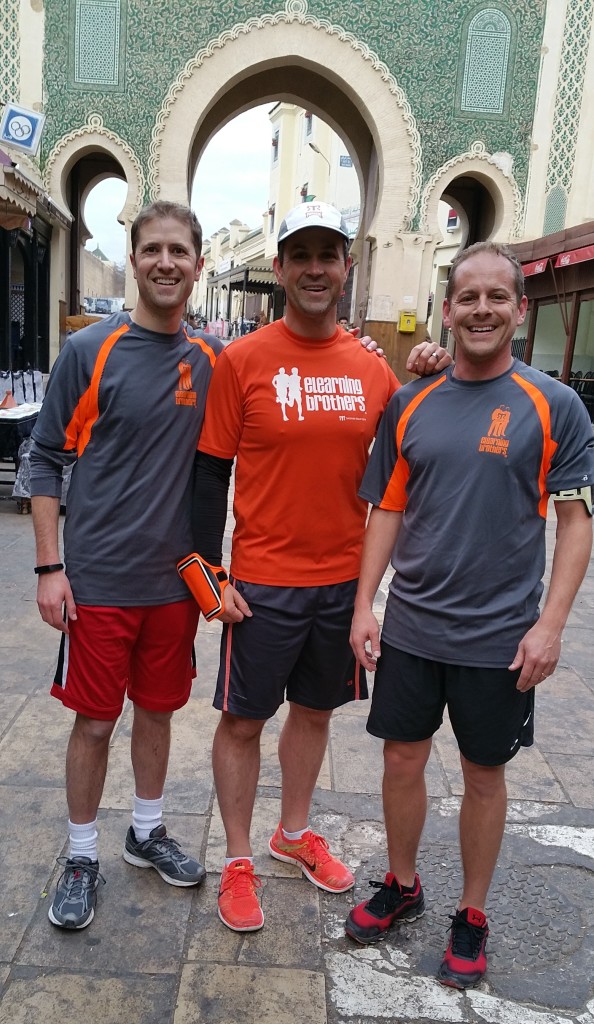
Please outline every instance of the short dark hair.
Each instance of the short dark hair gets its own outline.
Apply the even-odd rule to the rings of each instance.
[[[197,258],[200,258],[202,249],[202,228],[194,212],[188,207],[182,204],[162,200],[158,200],[142,208],[132,224],[131,231],[131,240],[132,252],[135,253],[138,242],[138,237],[141,229],[145,223],[153,219],[171,217],[186,225],[190,229]]]
[[[524,283],[524,277],[521,264],[516,255],[509,246],[491,241],[482,241],[472,245],[458,253],[452,263],[447,283],[445,299],[449,302],[453,293],[456,273],[460,265],[473,256],[485,252],[507,259],[511,266],[514,276],[514,283],[517,300],[519,305],[525,292]]]

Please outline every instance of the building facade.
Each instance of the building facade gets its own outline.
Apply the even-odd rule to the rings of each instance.
[[[317,199],[339,208],[350,227],[352,239],[357,236],[361,213],[361,201],[359,183],[352,159],[343,141],[323,119],[294,104],[283,102],[274,105],[269,112],[271,139],[270,173],[268,189],[268,202],[259,225],[250,227],[236,220],[214,234],[204,245],[205,266],[192,298],[193,307],[215,330],[236,336],[263,320],[273,319],[282,314],[284,299],[272,269],[279,226],[286,211],[299,203]],[[339,305],[339,314],[353,319],[353,293],[358,270],[354,267]]]
[[[377,0],[372,4],[349,0],[207,0],[192,10],[181,0],[160,7],[129,0],[7,0],[3,7],[3,98],[42,104],[47,119],[36,169],[51,200],[71,219],[71,227],[53,226],[51,236],[49,331],[52,354],[58,350],[64,316],[81,308],[81,246],[85,239],[84,202],[91,188],[103,177],[116,175],[127,182],[127,197],[119,218],[128,230],[142,203],[159,197],[188,202],[195,169],[205,147],[221,125],[260,102],[291,104],[326,123],[342,141],[357,176],[361,212],[353,248],[357,270],[353,301],[354,318],[381,340],[397,370],[412,336],[424,337],[429,314],[435,319],[444,239],[439,203],[457,210],[462,245],[486,237],[520,243],[593,219],[592,106],[587,101],[594,78],[591,0],[459,0],[454,4],[441,0]],[[316,175],[333,174],[332,157],[319,145],[330,166],[311,148],[311,175],[301,181],[317,195]],[[274,215],[277,223],[294,199],[279,176]],[[126,306],[134,303],[134,281],[127,275]],[[263,239],[268,260],[272,235]]]

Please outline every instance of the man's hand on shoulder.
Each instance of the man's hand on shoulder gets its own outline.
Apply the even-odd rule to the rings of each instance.
[[[369,336],[366,335],[359,339],[362,346],[370,353],[374,353],[379,357],[385,358],[385,354],[383,348],[380,347],[376,341]],[[358,328],[353,328],[350,332],[354,337],[358,337],[360,332]]]
[[[446,349],[431,341],[427,340],[413,347],[407,360],[406,369],[410,372],[418,374],[419,376],[430,375],[440,372],[447,368],[453,361],[451,356]]]
[[[431,375],[441,372],[449,366],[453,361],[448,351],[436,343],[427,340],[413,347],[408,357],[406,366],[407,370],[420,376]],[[375,340],[367,335],[359,339],[361,344],[368,352],[374,353],[378,356],[385,358],[384,350],[379,346]],[[355,337],[359,335],[359,330],[355,328],[349,332]]]

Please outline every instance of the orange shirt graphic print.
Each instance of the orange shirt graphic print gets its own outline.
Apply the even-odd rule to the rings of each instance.
[[[192,387],[192,378],[191,374],[192,370],[191,364],[181,361],[178,365],[179,379],[178,388],[175,393],[175,400],[177,405],[192,406],[196,407],[197,401],[196,393]]]
[[[290,376],[286,371],[284,366],[280,366],[278,372],[272,379],[272,384],[276,392],[276,403],[280,404],[281,408],[283,421],[287,422],[289,418],[287,414],[287,408],[296,408],[299,422],[304,420],[302,405],[302,391],[301,378],[297,367],[292,367]]]
[[[478,452],[485,452],[502,456],[507,457],[509,444],[509,440],[504,437],[510,421],[511,413],[509,407],[502,405],[491,412],[491,423],[489,427],[487,435],[482,437],[479,444]]]
[[[510,420],[510,411],[508,406],[501,406],[492,412],[492,419],[488,434],[489,437],[503,437]]]

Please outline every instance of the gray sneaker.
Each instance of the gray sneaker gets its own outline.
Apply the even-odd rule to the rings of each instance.
[[[143,841],[137,841],[132,825],[128,828],[123,855],[128,863],[141,868],[154,868],[166,883],[176,886],[187,887],[201,884],[206,875],[205,868],[196,860],[186,855],[180,850],[179,843],[168,836],[165,825],[162,824],[152,830],[148,839]]]
[[[90,924],[94,916],[96,901],[96,891],[100,880],[105,885],[105,880],[99,872],[99,863],[84,857],[73,859],[61,857],[57,859],[58,864],[64,865],[64,871],[59,879],[55,896],[48,912],[49,919],[54,925],[66,929],[82,929]]]

